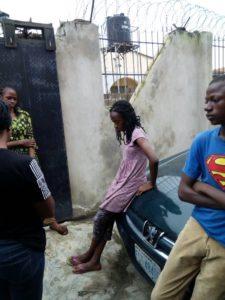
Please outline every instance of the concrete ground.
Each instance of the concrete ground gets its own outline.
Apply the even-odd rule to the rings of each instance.
[[[92,272],[84,274],[78,275],[72,273],[72,268],[66,264],[66,258],[72,255],[81,253],[87,249],[92,235],[92,220],[66,222],[70,233],[66,236],[62,236],[52,230],[46,229],[47,236],[46,263],[44,281],[44,285],[43,300],[111,300],[109,299],[118,300],[149,300],[150,296],[151,288],[147,282],[143,279],[130,262],[119,235],[116,228],[113,233],[112,241],[107,244],[102,257],[102,270],[97,272]]]

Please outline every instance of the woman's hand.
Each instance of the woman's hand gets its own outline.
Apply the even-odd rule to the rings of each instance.
[[[34,147],[29,147],[28,152],[29,156],[33,158],[36,158],[36,152]]]
[[[19,141],[21,147],[22,146],[28,148],[32,147],[35,148],[36,148],[36,144],[35,139],[24,139]]]
[[[145,192],[154,188],[154,187],[151,181],[147,181],[147,182],[141,185],[138,189],[136,193],[137,197],[138,196]]]

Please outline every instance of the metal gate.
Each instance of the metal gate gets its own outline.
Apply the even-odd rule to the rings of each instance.
[[[56,65],[55,54],[55,42],[53,29],[51,24],[43,24],[28,22],[23,22],[6,19],[2,21],[4,35],[0,40],[0,85],[3,86],[7,85],[15,87],[18,92],[18,99],[19,105],[31,114],[35,138],[39,148],[37,151],[39,161],[52,194],[56,201],[56,216],[58,220],[64,220],[69,219],[72,215],[72,209],[67,161],[61,108]]]

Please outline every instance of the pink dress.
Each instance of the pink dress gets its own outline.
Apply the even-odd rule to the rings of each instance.
[[[113,212],[117,213],[126,211],[133,198],[133,197],[140,186],[147,181],[146,172],[147,160],[146,156],[138,145],[134,143],[138,138],[146,138],[145,133],[142,128],[136,127],[133,132],[131,141],[128,145],[123,145],[123,153],[122,160],[116,175],[111,185],[108,190],[104,199],[100,206],[100,208]]]

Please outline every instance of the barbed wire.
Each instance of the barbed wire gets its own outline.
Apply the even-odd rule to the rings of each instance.
[[[99,26],[104,26],[107,17],[122,13],[130,19],[130,23],[132,27],[136,27],[141,31],[157,30],[163,28],[167,30],[175,29],[175,25],[178,27],[186,27],[186,30],[191,31],[210,31],[217,35],[224,36],[225,22],[225,17],[198,5],[190,3],[186,0],[155,0],[151,1],[145,0],[95,0],[95,4],[91,21]],[[75,18],[89,20],[90,18],[92,4],[92,0],[84,0],[77,2],[76,1]]]

